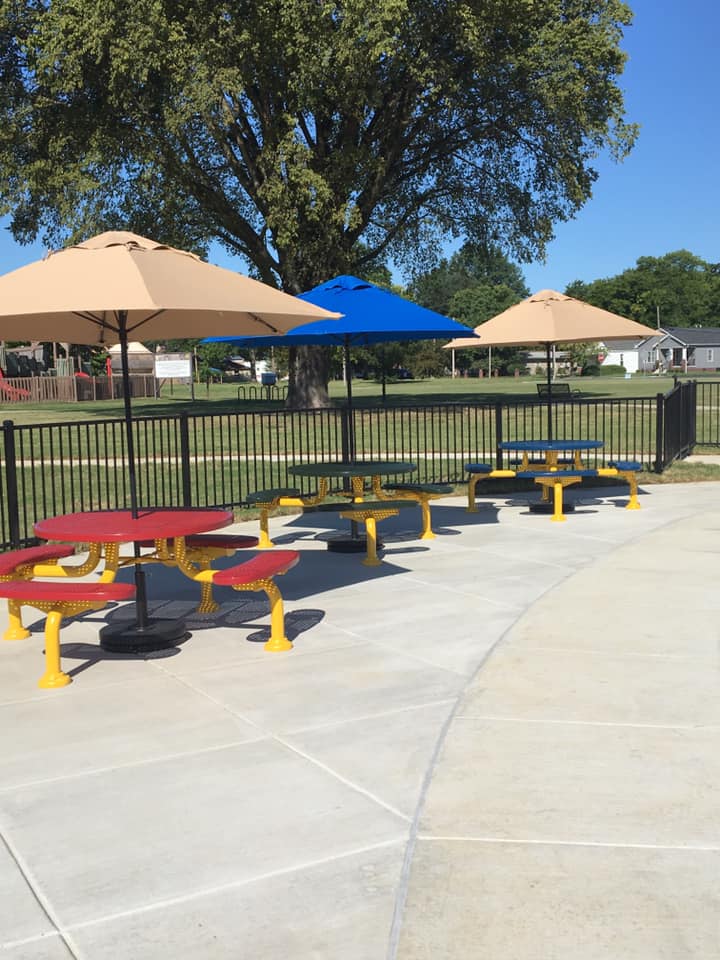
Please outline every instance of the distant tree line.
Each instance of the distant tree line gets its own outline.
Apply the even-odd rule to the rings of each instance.
[[[707,262],[687,251],[681,250],[658,257],[640,257],[635,266],[613,277],[588,281],[576,280],[562,292],[651,326],[720,326],[720,265]],[[444,315],[452,317],[472,329],[531,294],[520,268],[498,249],[468,243],[428,271],[419,273],[406,289],[392,286],[389,270],[380,268],[365,277]],[[352,350],[355,375],[391,379],[407,374],[413,377],[441,376],[447,374],[451,359],[440,343],[423,341],[385,344]],[[488,369],[488,349],[457,351],[456,371],[475,375]],[[198,356],[207,364],[218,367],[231,350],[227,344],[198,345],[198,341],[176,342],[174,349],[197,347]],[[492,368],[504,374],[523,368],[526,351],[506,348],[493,350]],[[579,345],[570,347],[570,361],[574,367],[582,367],[587,355],[596,353],[595,345]],[[338,349],[331,352],[330,372],[333,377],[342,376],[342,352]],[[275,349],[274,358],[280,374],[287,374],[289,350]],[[257,356],[266,356],[268,351],[260,351]]]
[[[578,280],[570,284],[565,293],[650,326],[675,327],[720,327],[720,264],[707,262],[686,250],[679,250],[660,257],[640,257],[635,266],[613,277],[586,282]]]

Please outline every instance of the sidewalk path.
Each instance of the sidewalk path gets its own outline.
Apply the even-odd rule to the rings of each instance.
[[[647,487],[638,513],[623,510],[627,490],[586,497],[564,525],[531,515],[517,501],[487,501],[478,515],[465,514],[461,497],[432,508],[438,538],[430,544],[414,539],[417,517],[405,510],[390,526],[383,566],[365,569],[356,556],[328,553],[321,538],[328,515],[273,520],[274,540],[301,549],[301,563],[281,581],[294,651],[270,657],[256,641],[268,623],[266,604],[253,595],[223,595],[220,614],[195,616],[196,587],[170,571],[151,568],[149,592],[167,615],[189,613],[192,636],[174,655],[143,660],[99,654],[96,641],[99,622],[117,610],[77,619],[64,630],[64,661],[76,681],[63,691],[37,691],[42,645],[39,615],[30,641],[0,644],[0,956],[4,960],[237,960],[434,960],[476,958],[492,960],[680,960],[717,955],[720,829],[717,802],[720,749],[717,646],[720,489],[715,483]]]
[[[699,513],[673,522],[606,555],[557,586],[527,610],[496,647],[461,698],[445,738],[421,811],[397,956],[403,960],[440,960],[453,957],[572,960],[674,960],[720,956],[720,673],[718,663],[720,596],[714,581],[720,569],[720,502],[699,496]]]

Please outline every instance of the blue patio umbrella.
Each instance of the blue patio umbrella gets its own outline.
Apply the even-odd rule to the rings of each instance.
[[[299,299],[342,314],[341,319],[301,324],[282,336],[212,337],[201,342],[230,342],[253,349],[278,346],[319,345],[343,346],[345,355],[348,410],[352,410],[352,392],[350,370],[350,349],[354,346],[364,346],[387,342],[451,338],[472,335],[467,327],[443,315],[419,305],[367,281],[348,275],[341,275],[299,295]],[[350,455],[354,455],[354,440],[350,437]]]

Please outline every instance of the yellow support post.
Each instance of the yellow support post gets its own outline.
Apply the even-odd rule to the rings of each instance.
[[[61,668],[59,631],[64,614],[63,605],[61,604],[55,609],[48,611],[45,626],[45,648],[46,668],[45,672],[38,682],[38,686],[43,689],[52,689],[59,688],[69,685],[73,679],[63,672]]]

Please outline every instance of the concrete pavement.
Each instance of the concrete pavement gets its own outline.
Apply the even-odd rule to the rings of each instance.
[[[281,581],[293,652],[266,654],[267,605],[255,595],[218,592],[219,614],[192,614],[198,589],[175,572],[150,567],[149,593],[165,615],[188,614],[192,637],[169,655],[140,659],[101,654],[96,642],[99,623],[128,613],[118,608],[76,619],[63,630],[63,662],[75,683],[59,691],[39,691],[35,685],[42,670],[42,617],[31,615],[33,638],[0,646],[0,956],[11,960],[203,958],[418,960],[457,958],[583,960],[674,960],[716,956],[719,950],[720,776],[716,565],[720,551],[720,486],[703,484],[641,487],[641,511],[625,511],[626,489],[577,492],[579,507],[563,525],[527,513],[523,497],[485,499],[478,514],[466,515],[461,497],[434,504],[435,541],[416,540],[420,512],[407,510],[381,526],[389,531],[383,566],[365,569],[357,556],[328,553],[323,540],[335,518],[319,514],[271,520],[274,541],[300,549],[302,562]]]

